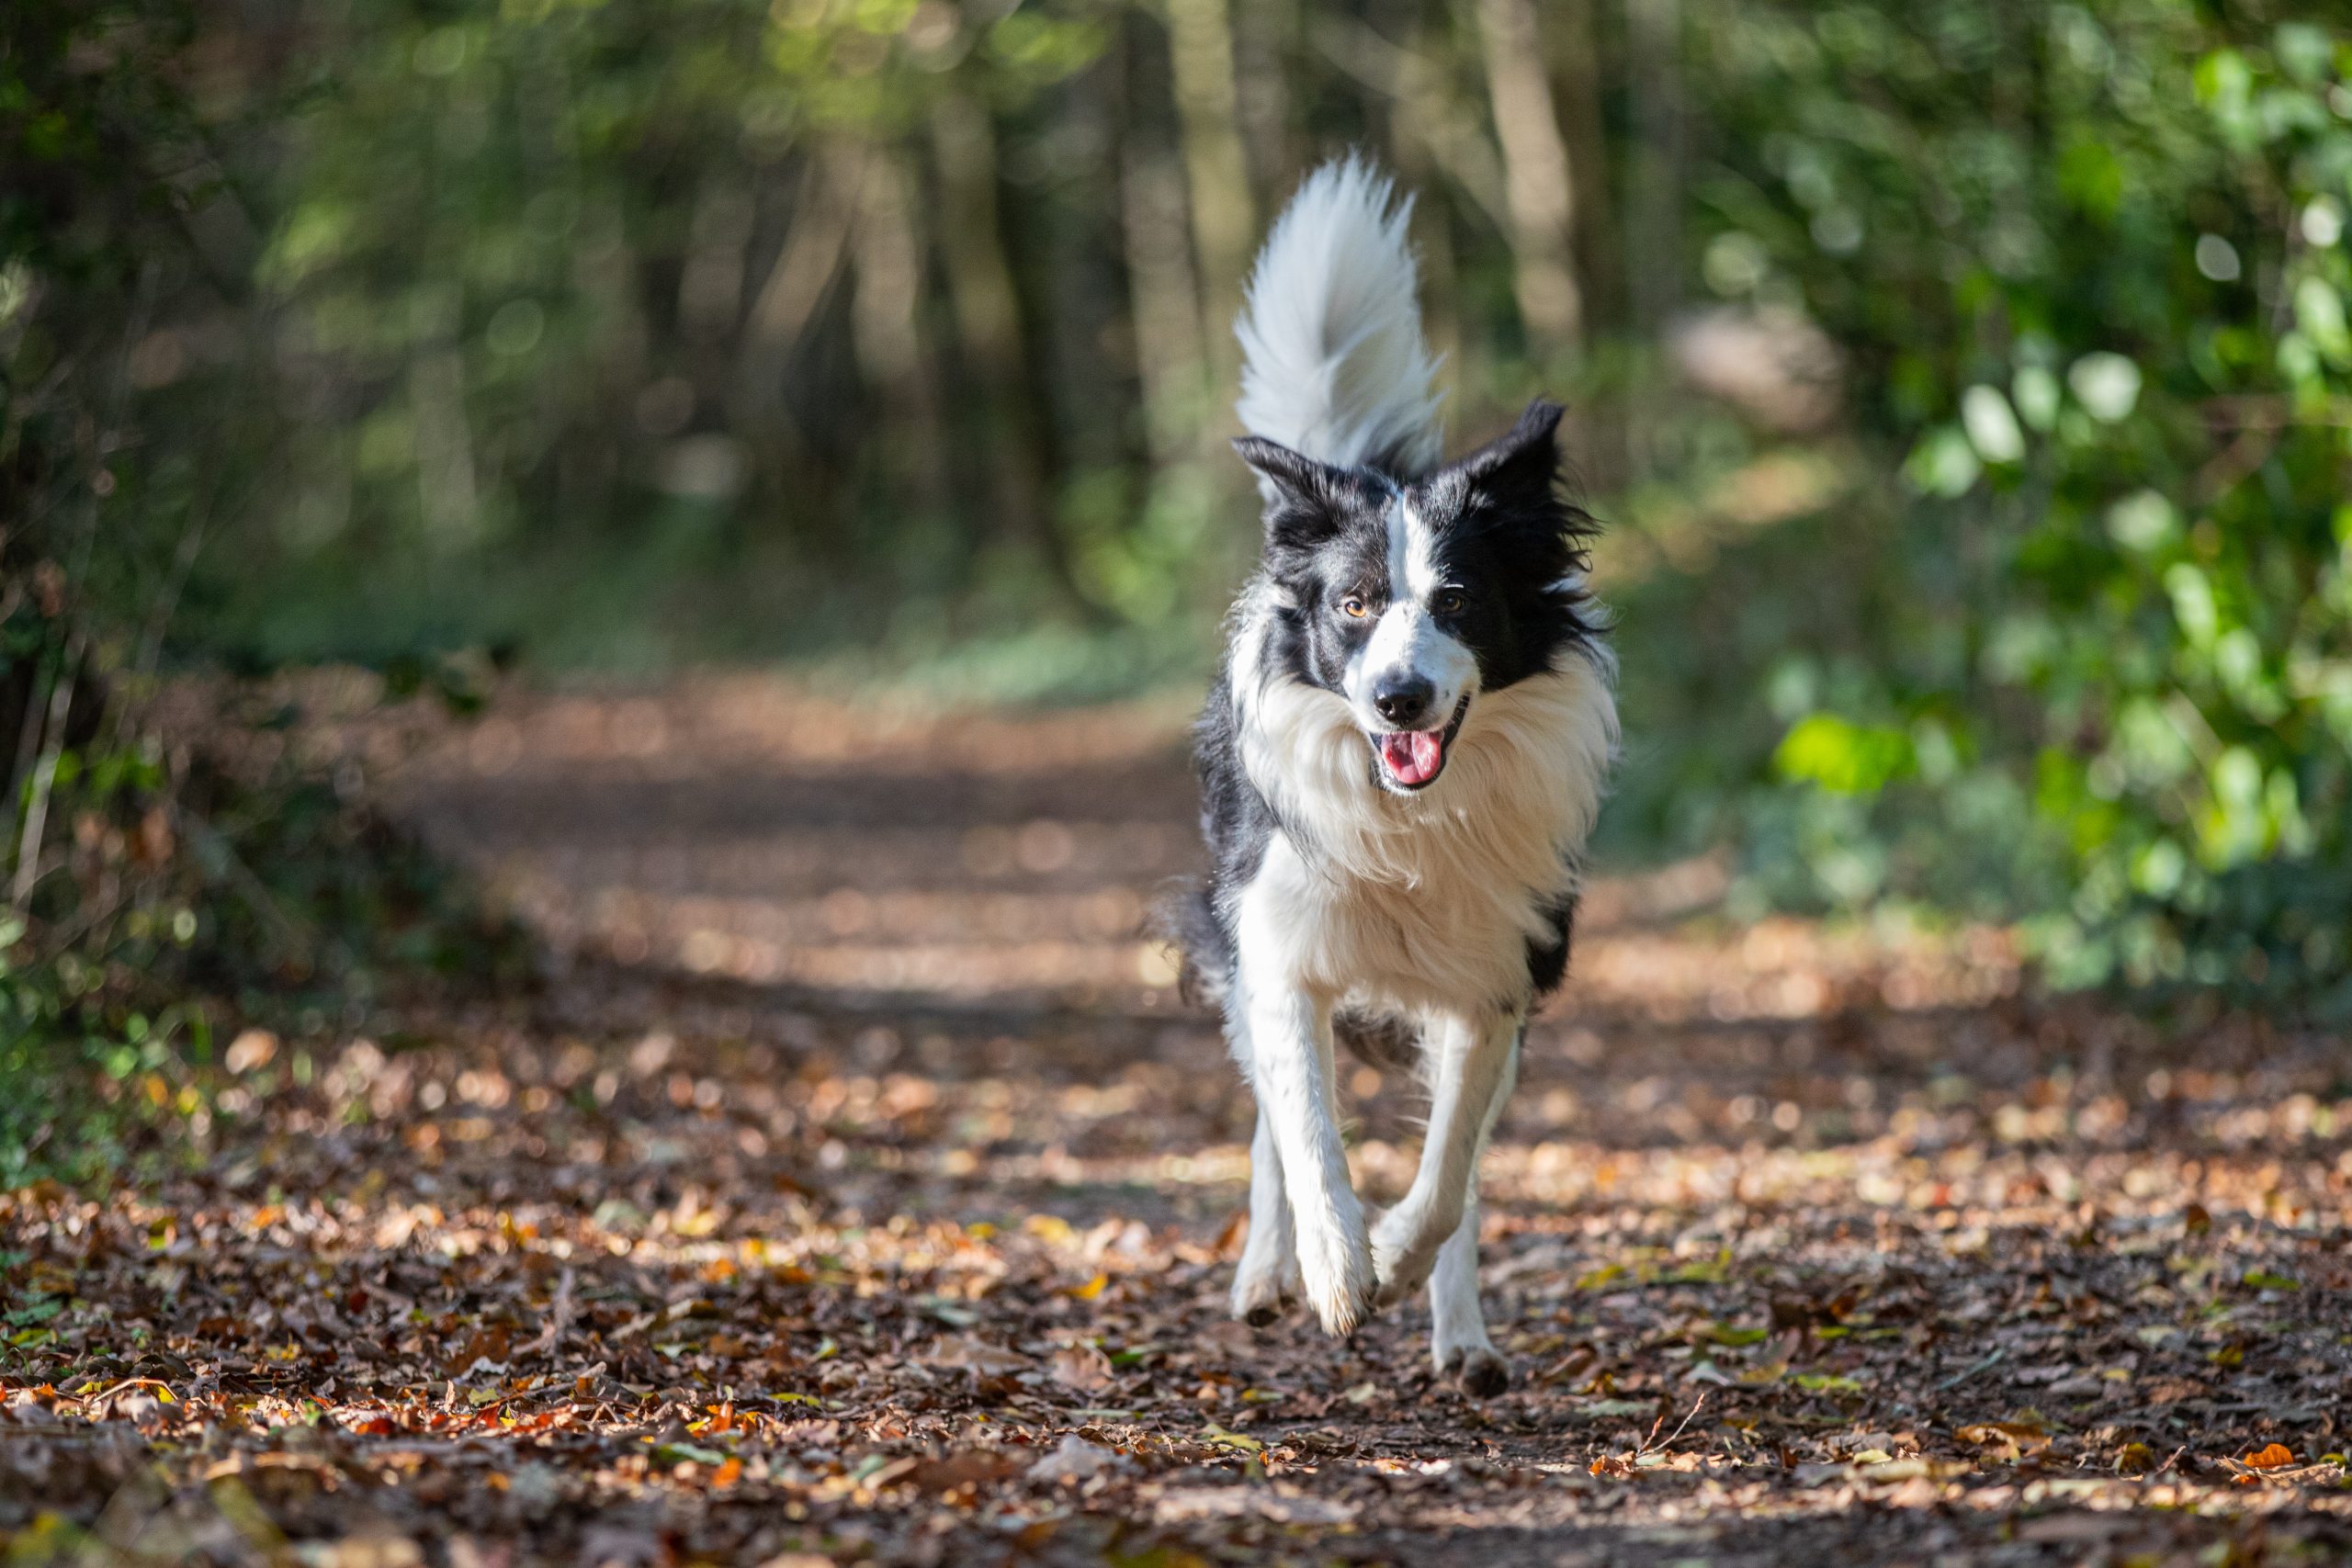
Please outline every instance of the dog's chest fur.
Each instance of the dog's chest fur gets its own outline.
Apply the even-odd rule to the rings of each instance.
[[[1251,874],[1228,890],[1241,947],[1301,983],[1354,1005],[1409,1012],[1526,1005],[1531,996],[1531,948],[1558,947],[1560,910],[1574,890],[1577,856],[1596,817],[1615,735],[1614,701],[1594,654],[1581,648],[1564,650],[1552,669],[1476,699],[1443,779],[1425,795],[1393,795],[1372,782],[1363,734],[1335,694],[1261,671],[1245,618],[1232,673],[1238,749],[1243,772],[1272,810],[1265,844]]]

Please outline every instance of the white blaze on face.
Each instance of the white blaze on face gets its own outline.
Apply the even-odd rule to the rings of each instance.
[[[1347,671],[1344,693],[1362,727],[1374,735],[1396,728],[1374,705],[1374,696],[1383,686],[1417,676],[1430,684],[1433,693],[1424,717],[1413,728],[1442,728],[1476,679],[1476,662],[1470,649],[1439,626],[1430,610],[1431,598],[1442,588],[1430,532],[1405,495],[1399,492],[1389,508],[1389,601],[1368,641]]]

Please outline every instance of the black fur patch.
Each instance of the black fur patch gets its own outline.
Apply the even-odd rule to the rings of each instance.
[[[1437,619],[1477,658],[1483,689],[1495,692],[1547,669],[1563,645],[1596,640],[1600,630],[1583,593],[1555,592],[1556,585],[1589,572],[1593,519],[1559,492],[1556,432],[1561,406],[1538,400],[1510,431],[1477,451],[1414,481],[1367,468],[1343,469],[1320,463],[1262,438],[1244,437],[1236,448],[1274,488],[1265,510],[1264,571],[1285,593],[1283,635],[1269,663],[1326,690],[1340,690],[1350,658],[1369,638],[1390,596],[1389,514],[1401,496],[1430,532],[1440,575],[1461,591],[1462,608]]]
[[[1527,944],[1527,962],[1533,999],[1539,1002],[1559,987],[1565,979],[1571,955],[1573,925],[1577,897],[1572,891],[1560,897],[1543,911],[1553,934],[1550,942],[1531,939]]]
[[[1254,436],[1235,444],[1244,459],[1271,482],[1261,572],[1277,590],[1257,660],[1263,675],[1340,691],[1350,656],[1370,636],[1389,594],[1389,514],[1401,493],[1430,533],[1433,554],[1447,582],[1462,589],[1462,605],[1442,622],[1476,657],[1483,691],[1498,691],[1550,668],[1564,648],[1598,645],[1602,627],[1579,583],[1590,566],[1587,548],[1597,525],[1560,492],[1556,439],[1560,406],[1539,400],[1499,439],[1423,477],[1366,467],[1340,469]],[[1193,736],[1210,869],[1205,884],[1183,890],[1162,915],[1162,930],[1181,942],[1196,987],[1223,996],[1235,961],[1234,901],[1256,873],[1280,820],[1241,764],[1229,670],[1216,682]],[[1566,970],[1574,900],[1569,895],[1547,913],[1558,940],[1528,943],[1529,1003],[1557,988]],[[1340,1028],[1343,1038],[1377,1066],[1402,1066],[1413,1045],[1409,1033],[1375,1020],[1349,1019]],[[1363,615],[1347,614],[1349,597],[1363,599]]]

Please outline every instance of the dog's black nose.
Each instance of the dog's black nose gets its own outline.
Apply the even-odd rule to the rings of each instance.
[[[1411,726],[1425,715],[1434,695],[1433,682],[1419,676],[1405,676],[1385,680],[1375,687],[1373,696],[1374,706],[1383,718],[1400,727]]]

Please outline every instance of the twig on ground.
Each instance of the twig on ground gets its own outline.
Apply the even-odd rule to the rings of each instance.
[[[43,728],[44,741],[34,766],[19,823],[12,895],[13,905],[20,910],[28,907],[35,884],[39,880],[42,843],[51,793],[65,748],[65,735],[85,646],[81,632],[70,633],[62,651],[60,665],[46,697]]]
[[[1664,1417],[1662,1414],[1654,1425],[1648,1438],[1636,1450],[1636,1460],[1653,1450],[1653,1445],[1661,1451],[1679,1439],[1703,1405],[1707,1395],[1702,1391],[1698,1396],[1690,1411],[1670,1435],[1661,1443],[1656,1443],[1657,1428],[1663,1426]]]
[[[2006,1357],[2006,1347],[1998,1348],[1982,1360],[1936,1383],[1935,1388],[1939,1393],[1950,1390],[1999,1363]]]
[[[539,1335],[522,1348],[524,1354],[552,1354],[568,1330],[575,1313],[574,1290],[576,1278],[574,1269],[568,1266],[563,1269]]]

